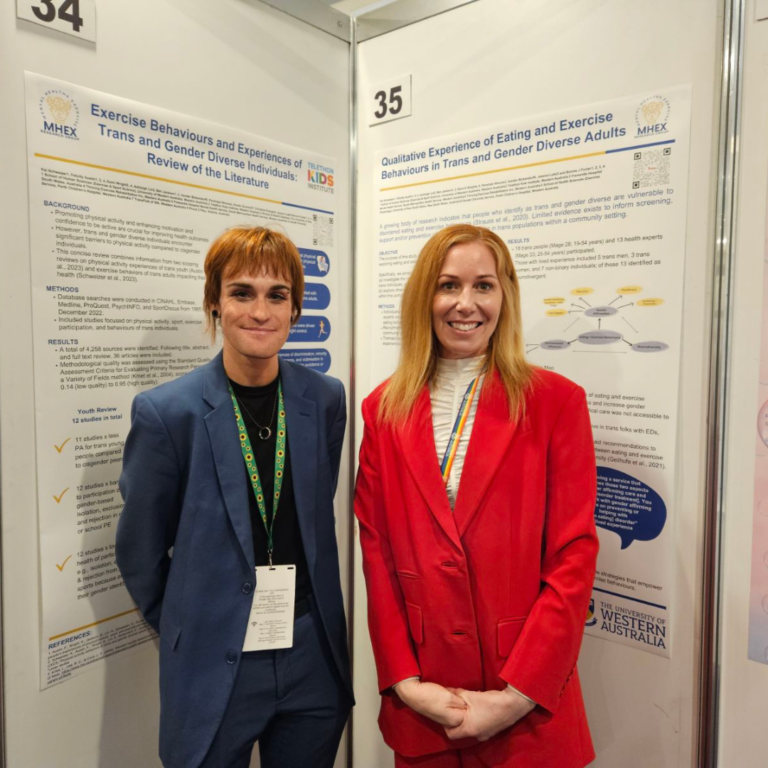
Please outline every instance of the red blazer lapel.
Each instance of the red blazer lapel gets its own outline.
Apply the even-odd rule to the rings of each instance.
[[[481,393],[463,468],[453,515],[461,538],[477,512],[506,452],[519,428],[521,434],[530,430],[530,421],[527,416],[523,418],[523,423],[519,426],[519,420],[511,420],[509,416],[508,400],[497,373],[494,378],[494,387]],[[484,387],[490,383],[486,381]]]
[[[425,386],[415,404],[410,418],[396,429],[402,448],[404,460],[423,498],[436,520],[459,551],[463,551],[459,535],[440,471],[434,436],[429,388]]]

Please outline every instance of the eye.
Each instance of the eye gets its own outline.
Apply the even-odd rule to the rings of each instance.
[[[246,300],[250,298],[250,295],[248,291],[244,289],[236,289],[232,291],[231,296],[239,300]]]
[[[287,300],[287,295],[283,293],[279,292],[274,292],[269,294],[269,298],[274,301],[281,302]]]
[[[453,281],[446,281],[439,284],[439,290],[452,290],[456,288],[456,283]]]
[[[489,291],[493,289],[493,285],[491,283],[483,281],[484,282],[482,282],[478,284],[478,288],[483,291]]]

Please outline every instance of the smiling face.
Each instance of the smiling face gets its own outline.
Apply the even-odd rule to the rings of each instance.
[[[493,252],[481,241],[456,244],[449,249],[442,263],[432,306],[432,325],[438,344],[439,357],[451,359],[461,359],[481,356],[487,351],[491,337],[497,326],[502,305],[502,291],[498,279],[496,262]]]
[[[256,275],[241,273],[223,279],[219,302],[215,308],[219,314],[223,340],[225,359],[237,361],[239,366],[248,366],[275,358],[287,340],[290,329],[293,311],[290,281],[266,270]]]

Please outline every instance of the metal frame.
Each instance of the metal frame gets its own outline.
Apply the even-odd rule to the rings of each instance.
[[[361,14],[357,17],[358,21],[357,38],[358,43],[396,30],[471,3],[478,0],[396,0],[380,7]]]
[[[347,42],[351,42],[350,20],[349,16],[324,3],[313,0],[256,0],[259,2],[283,12],[312,26]]]
[[[720,634],[722,614],[722,587],[725,467],[725,448],[729,375],[729,337],[733,308],[731,289],[734,267],[734,240],[737,202],[740,114],[742,88],[745,17],[745,0],[723,0],[723,51],[716,209],[715,213],[716,241],[712,279],[712,311],[710,343],[706,477],[706,507],[704,540],[699,709],[696,765],[700,768],[715,768],[718,763],[718,746],[720,675]]]
[[[256,0],[283,12],[331,35],[350,43],[356,44],[449,11],[478,0],[383,0],[379,3],[373,3],[374,7],[349,16],[324,2],[313,0]]]
[[[349,393],[348,402],[354,406],[357,401],[356,378],[356,342],[357,290],[356,267],[357,245],[357,185],[358,147],[357,94],[357,22],[353,17],[350,27],[349,81],[350,91],[349,99],[350,163],[350,214],[351,234],[350,245],[351,267],[351,294],[350,323],[352,342],[350,346],[349,369]],[[348,641],[350,661],[350,673],[354,683],[354,610],[355,588],[355,523],[354,514],[350,514],[350,523],[348,531],[348,573],[347,584],[348,606]],[[352,408],[352,418],[348,418],[349,471],[348,496],[351,508],[354,496],[356,461],[356,408]],[[347,728],[346,745],[347,749],[346,760],[347,768],[353,767],[354,718],[354,707],[350,712]]]

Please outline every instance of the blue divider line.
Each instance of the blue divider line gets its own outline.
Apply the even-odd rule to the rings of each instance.
[[[605,150],[605,154],[617,153],[627,151],[642,149],[650,147],[672,144],[676,143],[674,139],[646,144],[614,149]]]
[[[616,597],[627,600],[662,609],[667,611],[667,607],[665,606],[642,600],[606,590],[595,587],[593,587],[593,591],[604,593]]]

